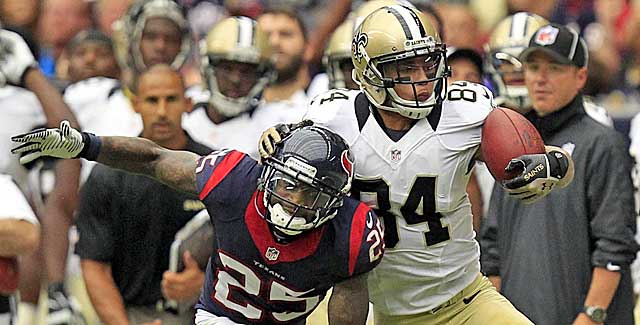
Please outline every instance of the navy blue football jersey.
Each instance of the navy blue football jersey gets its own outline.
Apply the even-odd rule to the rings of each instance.
[[[197,182],[200,198],[206,205],[216,234],[214,251],[207,267],[204,288],[196,308],[205,310],[215,315],[227,317],[238,323],[302,323],[324,297],[328,289],[337,283],[359,274],[370,271],[379,263],[384,251],[383,229],[377,217],[367,206],[351,198],[345,198],[344,203],[334,218],[322,226],[299,235],[292,241],[286,244],[277,243],[263,217],[267,211],[263,203],[263,192],[257,189],[262,166],[245,154],[237,151],[220,151],[200,158],[197,170]]]

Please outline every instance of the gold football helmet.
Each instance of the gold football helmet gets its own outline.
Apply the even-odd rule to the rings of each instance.
[[[346,73],[353,68],[351,60],[351,44],[353,37],[354,23],[356,22],[352,19],[346,19],[333,33],[326,47],[322,60],[324,66],[328,77],[330,89],[339,88],[352,88],[347,86],[348,81],[346,78],[351,79],[351,73]]]
[[[266,33],[258,26],[256,21],[247,17],[231,17],[223,20],[214,26],[208,33],[206,39],[202,40],[200,45],[201,73],[211,94],[210,103],[222,114],[228,117],[236,116],[249,110],[256,105],[266,85],[275,78],[275,72],[271,58],[272,52]],[[231,75],[239,69],[242,69],[242,80],[231,81]]]
[[[485,45],[486,59],[485,70],[490,78],[490,85],[495,94],[497,105],[504,105],[520,111],[525,111],[531,106],[524,80],[522,64],[518,58],[520,54],[528,45],[531,37],[537,29],[549,23],[545,19],[537,15],[526,12],[519,12],[504,19],[498,24],[492,33],[489,42]]]
[[[181,32],[182,36],[180,48],[179,52],[170,64],[172,68],[179,70],[188,58],[191,52],[192,46],[191,32],[182,6],[171,0],[138,0],[132,4],[124,15],[114,23],[114,30],[113,35],[116,57],[121,66],[140,72],[146,69],[140,48],[140,43],[147,19],[159,17],[169,19],[177,25]]]
[[[378,108],[396,112],[408,118],[421,119],[428,115],[435,106],[441,103],[446,94],[446,80],[449,70],[446,60],[446,47],[426,16],[415,8],[399,5],[391,5],[376,10],[364,19],[355,32],[352,42],[352,58],[355,74],[355,80],[371,102]],[[409,99],[400,97],[394,86],[411,87],[413,96]],[[417,88],[433,82],[431,94],[419,93]]]

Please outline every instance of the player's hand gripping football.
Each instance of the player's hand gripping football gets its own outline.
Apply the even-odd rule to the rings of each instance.
[[[508,172],[523,170],[521,174],[511,179],[501,182],[504,189],[513,197],[520,199],[526,203],[532,203],[547,195],[556,187],[564,187],[572,181],[574,174],[574,169],[573,162],[569,154],[564,150],[560,148],[552,146],[546,146],[546,153],[542,154],[538,154],[524,155],[511,160],[505,169]]]
[[[62,121],[59,128],[44,129],[40,129],[12,137],[11,140],[19,145],[10,151],[14,154],[24,154],[20,159],[20,163],[25,164],[30,162],[42,156],[48,156],[60,158],[77,158],[84,147],[83,136],[80,132],[70,126],[68,121]]]
[[[37,63],[30,49],[22,37],[16,33],[5,29],[0,29],[0,86],[3,86],[7,83],[19,86],[23,85],[23,78],[26,71],[32,67],[37,67]]]
[[[262,158],[263,159],[267,158],[274,153],[275,149],[275,145],[281,142],[285,138],[293,131],[299,128],[313,125],[313,122],[310,120],[303,120],[296,124],[276,124],[275,126],[271,127],[263,132],[259,141],[258,148],[259,153]]]

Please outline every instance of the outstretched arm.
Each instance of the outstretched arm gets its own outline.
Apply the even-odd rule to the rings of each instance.
[[[96,161],[112,167],[135,173],[147,175],[152,177],[157,180],[170,186],[191,193],[197,193],[195,171],[199,155],[186,151],[178,151],[166,149],[149,140],[143,138],[123,137],[101,137],[102,142],[99,154]]]
[[[368,303],[367,274],[365,273],[339,283],[335,285],[329,303],[328,308],[329,324],[333,325],[338,324],[365,324],[368,312]]]
[[[84,158],[90,160],[94,160],[109,166],[131,172],[147,175],[174,188],[191,193],[197,193],[195,171],[199,156],[191,152],[170,150],[163,148],[147,139],[131,137],[98,137],[92,134],[78,131],[70,126],[67,121],[63,121],[59,128],[38,130],[12,137],[13,141],[20,145],[12,149],[12,153],[16,154],[25,153],[20,159],[21,163],[25,164],[41,156],[50,156],[60,158]]]

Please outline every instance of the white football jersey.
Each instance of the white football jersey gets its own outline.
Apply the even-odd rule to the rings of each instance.
[[[10,149],[14,146],[9,137],[28,132],[37,126],[46,124],[46,118],[39,101],[33,93],[27,90],[21,88],[10,86],[0,87],[0,107],[2,107],[2,117],[0,120],[0,153],[0,173],[8,174],[12,176],[24,191],[27,186],[27,171],[19,162],[19,156],[11,154]]]
[[[118,80],[104,77],[94,77],[74,83],[66,88],[64,92],[64,100],[70,108],[76,117],[83,131],[90,132],[102,136],[109,136],[113,135],[122,136],[138,136],[142,130],[142,121],[140,117],[133,109],[130,102],[122,90]]]
[[[200,108],[194,111],[183,118],[183,128],[197,141],[214,149],[231,148],[248,154],[254,158],[259,159],[257,148],[259,139],[263,131],[272,126],[279,123],[294,123],[301,120],[306,111],[307,96],[301,91],[292,96],[290,100],[267,103],[263,102],[251,113],[244,113],[231,119],[218,124],[213,123],[207,115],[206,109]]]
[[[339,133],[350,145],[355,157],[355,178],[351,194],[376,209],[377,214],[384,219],[386,251],[382,263],[369,274],[369,291],[371,300],[377,310],[386,314],[397,315],[415,314],[430,310],[450,299],[473,281],[480,272],[479,249],[472,226],[471,206],[466,193],[466,187],[481,138],[481,128],[487,115],[494,106],[491,92],[483,86],[469,83],[450,85],[448,99],[443,102],[441,109],[435,108],[427,118],[419,120],[396,142],[391,139],[378,121],[379,116],[361,91],[333,90],[313,98],[306,117]]]
[[[94,77],[77,82],[68,86],[64,91],[63,98],[76,117],[82,130],[100,136],[131,136],[135,137],[141,134],[143,127],[142,119],[133,109],[130,101],[124,93],[119,80],[103,77]],[[80,180],[82,184],[88,177],[96,162],[82,159],[82,166]],[[47,188],[51,188],[53,184],[46,185],[41,177],[39,183],[44,193],[48,193]]]

